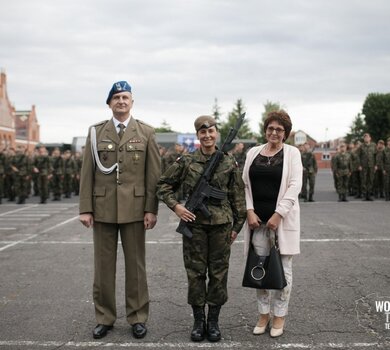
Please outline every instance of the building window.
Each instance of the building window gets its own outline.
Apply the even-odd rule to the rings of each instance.
[[[323,153],[322,156],[322,160],[325,161],[332,159],[331,158],[329,153]]]

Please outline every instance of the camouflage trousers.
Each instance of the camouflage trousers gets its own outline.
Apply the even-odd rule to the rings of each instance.
[[[73,176],[70,174],[66,174],[64,175],[63,186],[63,191],[66,195],[70,195],[73,191]]]
[[[54,196],[61,196],[62,192],[62,175],[60,175],[54,174],[51,180],[51,185]]]
[[[0,199],[4,197],[4,184],[5,176],[4,174],[0,174]]]
[[[339,195],[343,195],[348,193],[349,176],[347,175],[339,175],[337,181],[337,192]]]
[[[384,183],[385,193],[385,197],[386,199],[390,199],[390,169],[389,169],[384,176]]]
[[[191,225],[190,228],[193,234],[191,240],[183,235],[183,251],[184,263],[187,274],[188,282],[188,304],[195,306],[214,305],[223,305],[228,300],[227,285],[228,273],[231,243],[231,237],[232,225],[230,223],[218,225]],[[208,277],[208,284],[206,281]]]
[[[376,197],[380,196],[383,197],[384,193],[384,176],[383,171],[382,169],[378,169],[375,173],[374,178],[373,191]]]
[[[361,195],[361,181],[360,172],[358,171],[353,171],[350,180],[350,186],[352,190],[352,194],[353,193],[356,195]]]
[[[14,186],[15,190],[15,195],[20,198],[27,198],[28,192],[28,179],[26,175],[16,175],[15,178]]]
[[[374,175],[374,168],[372,167],[363,167],[362,171],[361,172],[361,181],[362,191],[363,195],[367,196],[371,195],[373,189]]]
[[[309,184],[309,196],[313,196],[314,192],[315,180],[316,174],[314,173],[309,173],[306,171],[304,171],[303,174],[303,178],[301,194],[303,198],[307,198],[307,187]]]
[[[41,200],[46,200],[49,196],[48,183],[48,179],[47,175],[39,175],[37,178],[37,182],[38,192],[40,196]]]

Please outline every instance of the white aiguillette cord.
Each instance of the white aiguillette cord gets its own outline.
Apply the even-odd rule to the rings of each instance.
[[[102,173],[106,175],[110,174],[111,173],[116,169],[117,173],[117,181],[119,181],[119,167],[118,163],[113,164],[110,168],[105,167],[101,162],[98,155],[97,146],[96,135],[96,131],[95,127],[91,127],[91,145],[92,155],[94,162]]]

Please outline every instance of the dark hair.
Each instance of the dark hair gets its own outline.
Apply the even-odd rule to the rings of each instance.
[[[288,138],[292,128],[292,123],[290,118],[288,114],[283,110],[278,110],[280,111],[275,111],[269,112],[264,122],[263,130],[265,134],[268,126],[271,122],[275,121],[282,125],[284,127],[285,131],[285,135],[283,141],[284,141]]]

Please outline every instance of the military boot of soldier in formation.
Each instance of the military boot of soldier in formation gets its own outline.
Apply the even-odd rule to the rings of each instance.
[[[194,319],[194,323],[193,328],[191,332],[191,340],[196,342],[204,340],[206,335],[206,319],[204,305],[203,307],[199,306],[192,306]]]

